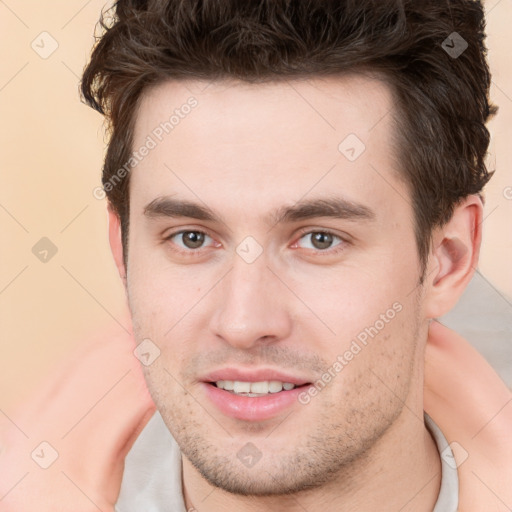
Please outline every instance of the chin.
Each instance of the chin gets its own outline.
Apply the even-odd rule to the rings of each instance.
[[[261,497],[274,497],[294,494],[323,486],[326,482],[325,478],[312,475],[298,475],[290,469],[288,473],[282,473],[278,476],[276,468],[261,466],[257,465],[250,469],[241,470],[233,465],[227,464],[213,468],[210,464],[206,468],[201,465],[194,464],[199,473],[213,486],[235,495]]]

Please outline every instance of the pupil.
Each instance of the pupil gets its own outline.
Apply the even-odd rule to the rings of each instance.
[[[329,247],[332,243],[332,237],[333,236],[328,233],[323,233],[319,232],[314,234],[313,239],[313,244],[316,248],[320,249],[324,249]]]
[[[186,232],[184,237],[184,241],[185,245],[189,248],[197,248],[201,246],[204,241],[204,235],[203,233],[195,232]]]

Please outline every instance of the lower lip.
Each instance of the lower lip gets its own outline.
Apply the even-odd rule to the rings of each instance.
[[[294,404],[298,404],[298,395],[308,389],[309,385],[300,386],[291,390],[285,390],[259,397],[250,397],[238,395],[219,388],[215,385],[207,383],[201,383],[208,398],[212,401],[223,414],[240,420],[251,421],[261,421],[269,419],[278,415]]]

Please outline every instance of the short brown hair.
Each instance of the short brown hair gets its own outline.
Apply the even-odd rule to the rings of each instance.
[[[102,32],[83,75],[81,90],[87,103],[107,117],[110,135],[103,171],[103,186],[130,160],[136,109],[142,94],[148,87],[169,79],[189,79],[208,80],[235,79],[254,83],[308,76],[315,77],[370,70],[385,78],[396,98],[396,135],[401,175],[409,186],[415,217],[415,233],[419,256],[424,270],[428,258],[432,229],[448,221],[456,205],[467,195],[479,193],[492,175],[486,170],[485,159],[490,137],[485,123],[497,108],[489,103],[490,74],[486,59],[484,10],[480,1],[463,0],[118,0],[111,10],[101,16],[100,25]],[[120,217],[126,256],[129,212],[128,174],[117,186],[106,189],[109,202]]]

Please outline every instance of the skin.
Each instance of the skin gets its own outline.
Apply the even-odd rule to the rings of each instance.
[[[386,84],[368,77],[346,76],[254,85],[231,82],[165,82],[145,92],[136,117],[134,148],[140,147],[154,128],[193,94],[199,104],[132,170],[130,188],[130,225],[126,269],[123,263],[119,218],[110,210],[110,240],[115,260],[126,287],[136,340],[151,339],[161,350],[160,356],[143,371],[156,407],[182,450],[183,486],[187,508],[212,512],[228,510],[249,511],[346,510],[432,511],[440,486],[440,456],[423,420],[424,351],[430,320],[450,310],[471,278],[479,250],[482,206],[478,198],[470,195],[456,209],[450,222],[435,230],[424,283],[420,286],[421,269],[414,236],[414,217],[407,185],[401,180],[393,146],[393,100]],[[242,421],[224,415],[208,400],[200,382],[205,373],[225,367],[280,369],[314,383],[350,347],[354,338],[398,302],[401,310],[306,406],[298,402],[269,421]],[[268,221],[270,211],[307,199],[329,198],[338,195],[373,212],[370,219],[320,217],[276,224]],[[148,204],[171,194],[174,199],[194,201],[213,210],[221,222],[145,214]],[[337,148],[350,132],[363,141],[367,149],[352,163]],[[252,264],[240,257],[235,249],[248,236],[255,238],[263,252]],[[236,455],[250,441],[263,455],[254,467],[245,467]],[[207,236],[198,248],[190,248],[182,236],[168,237],[182,230],[206,232]],[[312,234],[327,231],[335,235],[329,247],[320,249]]]

